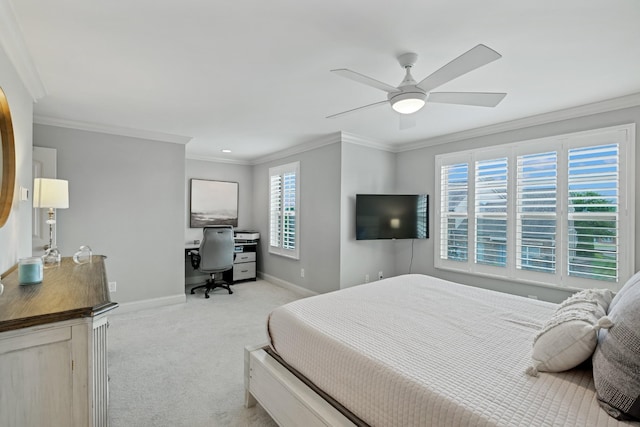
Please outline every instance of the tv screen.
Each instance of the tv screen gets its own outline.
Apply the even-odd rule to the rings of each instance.
[[[428,222],[428,195],[424,194],[412,195],[369,194],[356,194],[356,240],[388,239],[425,239],[429,237]]]

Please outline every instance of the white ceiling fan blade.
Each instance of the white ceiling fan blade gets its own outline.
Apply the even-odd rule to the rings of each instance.
[[[502,56],[485,45],[479,44],[442,67],[427,77],[417,84],[418,87],[428,92],[445,83],[471,71],[498,59]]]
[[[381,101],[363,106],[352,109],[342,112],[331,115],[326,117],[327,118],[334,118],[354,112],[366,109],[380,105],[387,104],[390,102],[387,100],[383,100],[385,101]]]
[[[404,130],[415,127],[416,123],[415,114],[398,114],[399,116],[399,128],[400,130]]]
[[[392,92],[396,92],[400,91],[395,87],[385,83],[359,73],[353,71],[348,69],[334,69],[336,70],[331,70],[331,72],[354,81],[382,90],[389,93]]]
[[[498,105],[507,94],[505,93],[493,93],[471,92],[432,92],[428,94],[427,102],[442,103],[467,105],[489,107],[494,107]]]

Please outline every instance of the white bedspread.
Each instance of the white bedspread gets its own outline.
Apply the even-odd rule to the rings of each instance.
[[[269,318],[268,329],[272,347],[289,364],[371,426],[600,426],[639,425],[634,423],[621,423],[608,416],[597,404],[591,371],[578,369],[558,374],[541,373],[537,378],[525,375],[525,370],[529,365],[533,336],[555,309],[554,304],[466,286],[422,275],[405,275],[293,302],[274,310]]]

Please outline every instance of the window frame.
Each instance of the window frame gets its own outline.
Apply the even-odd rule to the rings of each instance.
[[[300,162],[298,161],[269,168],[268,183],[268,222],[269,232],[268,236],[269,240],[269,253],[299,260],[300,252]],[[276,246],[272,244],[273,224],[272,220],[275,210],[273,209],[274,203],[272,191],[272,181],[273,177],[279,177],[283,180],[285,174],[293,173],[295,177],[295,186],[294,190],[295,204],[294,210],[295,222],[293,229],[294,239],[294,249],[285,248],[284,242],[285,238],[284,233],[281,232]],[[279,201],[278,224],[281,231],[284,227],[284,220],[285,216],[284,211],[285,205],[281,202],[285,197],[284,193],[279,194]]]
[[[434,236],[434,268],[496,278],[513,282],[534,284],[556,288],[606,288],[617,291],[634,272],[635,224],[635,123],[627,124],[561,135],[443,154],[435,155],[435,223],[440,229]],[[619,195],[618,218],[619,243],[618,254],[618,282],[568,276],[568,250],[569,242],[567,202],[568,198],[568,153],[570,149],[599,145],[605,145],[609,143],[619,143]],[[556,269],[554,273],[517,269],[517,180],[518,156],[557,151],[556,210],[556,243],[555,247]],[[476,212],[476,161],[508,157],[507,202],[507,236],[506,249],[507,263],[506,267],[489,266],[476,263]],[[443,192],[448,190],[442,176],[443,167],[467,164],[467,259],[463,261],[450,259],[444,259],[440,256],[448,253],[448,230],[442,226],[449,217],[442,209],[449,209],[443,206]]]

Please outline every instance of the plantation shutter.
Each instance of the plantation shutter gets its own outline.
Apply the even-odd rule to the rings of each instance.
[[[270,252],[288,257],[299,258],[299,238],[298,231],[299,227],[297,214],[299,209],[299,162],[280,166],[269,169],[270,182],[269,222]]]
[[[282,226],[283,232],[282,240],[283,244],[283,248],[291,250],[295,249],[296,245],[295,239],[296,231],[296,176],[295,172],[289,172],[284,174],[283,205],[283,222]]]
[[[428,238],[428,195],[419,195],[417,205],[417,213],[416,236],[419,238]]]
[[[569,231],[568,262],[569,275],[600,280],[617,281],[619,273],[618,263],[619,253],[619,180],[620,158],[618,144],[602,145],[570,149],[568,155],[568,187],[569,191],[568,210],[568,227]]]
[[[279,247],[282,236],[282,230],[281,226],[282,222],[281,218],[282,206],[282,177],[279,175],[272,175],[270,178],[270,245],[272,246]]]
[[[475,169],[475,263],[502,267],[506,265],[507,257],[507,192],[508,162],[506,157],[495,159],[477,161]]]
[[[499,277],[516,282],[585,289],[597,287],[618,291],[635,270],[635,144],[635,123],[489,147],[480,147],[465,151],[435,155],[436,204],[435,221],[440,230],[435,234],[434,267],[488,277]]]
[[[465,163],[446,165],[441,166],[440,188],[440,258],[455,261],[467,261],[468,257],[468,172],[469,166]]]
[[[557,152],[546,152],[527,155],[521,155],[517,157],[517,173],[516,240],[516,269],[535,271],[555,274],[556,268],[557,189]]]

